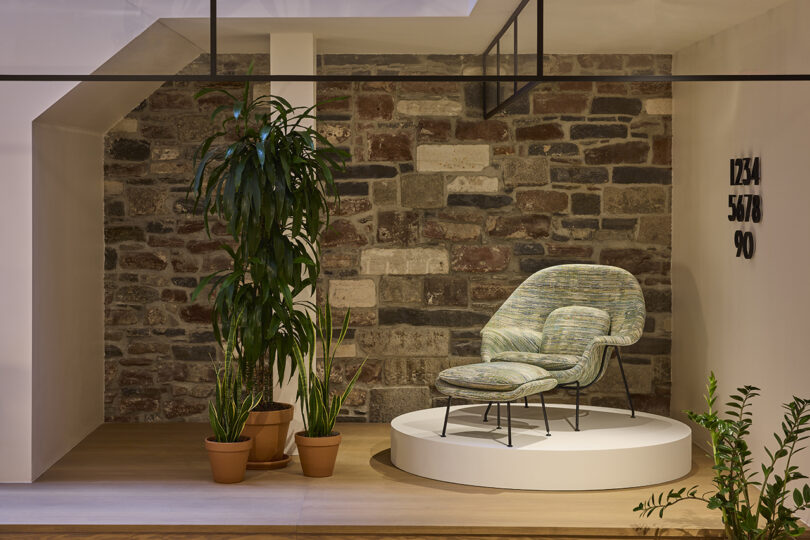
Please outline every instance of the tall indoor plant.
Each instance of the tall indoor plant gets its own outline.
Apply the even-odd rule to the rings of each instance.
[[[246,393],[243,388],[240,369],[234,363],[234,354],[236,333],[242,313],[235,313],[230,329],[225,350],[224,364],[216,369],[216,388],[214,401],[209,402],[209,419],[214,435],[206,439],[205,443],[214,480],[219,483],[234,483],[242,481],[253,440],[242,433],[250,412],[259,402],[260,396]]]
[[[698,486],[669,491],[666,495],[662,493],[638,504],[634,510],[647,518],[655,512],[661,517],[666,509],[680,502],[690,500],[703,502],[711,509],[720,510],[726,535],[731,540],[756,539],[769,540],[799,536],[804,530],[796,513],[810,508],[810,486],[792,487],[795,481],[806,478],[791,462],[796,453],[803,449],[810,434],[810,401],[797,397],[783,405],[785,412],[780,433],[773,434],[777,446],[764,449],[769,459],[760,466],[760,471],[752,470],[753,457],[745,438],[749,434],[752,423],[751,400],[759,395],[759,388],[752,386],[739,387],[726,404],[725,417],[721,417],[715,407],[717,383],[715,376],[711,372],[706,399],[708,411],[702,414],[686,411],[689,418],[709,431],[714,462],[714,483],[716,490],[700,494]]]
[[[217,107],[210,117],[218,129],[200,145],[195,155],[195,175],[189,188],[195,198],[195,208],[202,211],[206,231],[210,237],[209,218],[215,216],[225,221],[233,243],[222,247],[233,260],[233,269],[213,273],[202,280],[194,293],[194,298],[209,285],[213,302],[212,322],[215,336],[219,341],[230,332],[229,324],[235,311],[245,314],[236,330],[239,365],[247,391],[261,397],[257,410],[251,413],[246,430],[254,439],[250,466],[267,469],[285,465],[283,449],[293,412],[292,404],[276,403],[273,398],[274,369],[281,378],[294,376],[295,366],[286,363],[295,346],[307,353],[313,341],[311,319],[312,302],[298,299],[299,294],[314,290],[319,272],[319,234],[328,224],[328,198],[336,192],[332,171],[341,168],[348,154],[335,148],[314,129],[313,108],[293,107],[283,98],[266,95],[251,98],[250,84],[246,83],[241,93],[233,93],[224,88],[206,88],[195,94],[197,99],[209,93],[220,93],[228,103]]]
[[[318,308],[318,321],[316,332],[322,346],[322,371],[319,379],[316,367],[314,346],[310,347],[306,361],[300,349],[294,347],[294,355],[298,368],[298,393],[302,410],[305,430],[294,434],[304,475],[314,477],[322,477],[331,476],[333,472],[341,437],[334,429],[337,417],[343,404],[355,385],[365,362],[360,365],[341,393],[331,391],[330,384],[335,355],[346,334],[350,315],[350,310],[345,315],[338,338],[333,342],[331,306],[327,300],[324,310]]]

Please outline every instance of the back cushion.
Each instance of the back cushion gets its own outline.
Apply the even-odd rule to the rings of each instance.
[[[583,355],[587,346],[594,337],[608,335],[610,328],[610,316],[606,311],[596,308],[580,306],[568,306],[555,309],[547,317],[542,330],[542,339],[539,352],[548,354]]]

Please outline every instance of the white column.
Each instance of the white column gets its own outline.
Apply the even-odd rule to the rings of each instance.
[[[270,74],[315,75],[316,63],[315,38],[312,33],[278,33],[270,35]],[[271,94],[285,98],[293,107],[309,107],[315,104],[315,82],[272,82],[271,87]],[[277,376],[274,391],[274,400],[280,402],[295,403],[297,388],[297,377],[289,381],[279,381]],[[303,429],[303,422],[298,404],[295,404],[295,417],[290,426],[285,453],[292,454],[297,452],[294,442],[294,433]],[[315,294],[312,292],[300,294],[297,300],[315,300]],[[288,359],[288,366],[292,365],[292,359]],[[314,126],[314,122],[310,122],[309,126]]]

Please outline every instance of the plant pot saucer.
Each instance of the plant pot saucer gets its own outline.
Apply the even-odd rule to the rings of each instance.
[[[271,470],[283,468],[287,466],[291,459],[291,455],[283,454],[282,458],[278,460],[264,461],[256,461],[254,462],[248,461],[247,465],[247,469],[254,470]]]

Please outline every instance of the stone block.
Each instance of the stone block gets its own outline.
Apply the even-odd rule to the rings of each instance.
[[[394,109],[394,104],[392,96],[385,94],[366,94],[357,97],[357,109],[358,117],[362,120],[391,120]]]
[[[490,236],[497,237],[501,237],[513,239],[535,238],[548,237],[551,223],[550,219],[547,215],[529,214],[525,215],[489,217],[487,221],[487,230]]]
[[[619,54],[584,54],[582,55],[577,55],[576,58],[580,66],[586,70],[621,70],[623,67],[624,56]]]
[[[462,110],[462,106],[460,102],[453,100],[446,99],[430,100],[414,100],[400,99],[397,104],[396,109],[399,114],[407,116],[443,116],[454,117],[459,115]]]
[[[641,216],[638,237],[638,241],[644,243],[657,244],[671,246],[672,222],[671,215],[657,215],[655,216]]]
[[[598,184],[608,182],[609,176],[607,168],[603,167],[551,167],[550,171],[551,183],[558,183],[587,184]]]
[[[389,178],[397,177],[399,172],[396,167],[388,165],[350,165],[345,168],[345,170],[335,171],[334,176],[336,180],[353,179]]]
[[[394,304],[415,304],[422,302],[423,290],[423,278],[390,276],[383,276],[380,280],[380,299],[381,303]]]
[[[406,134],[400,133],[398,134],[379,134],[370,136],[368,142],[368,159],[371,161],[411,161],[413,158],[411,150],[411,138]]]
[[[579,156],[579,147],[577,144],[566,142],[557,142],[553,143],[543,143],[531,144],[528,149],[528,156],[534,156],[568,157]]]
[[[447,186],[447,193],[493,193],[498,191],[499,187],[499,179],[495,177],[479,175],[477,176],[456,176]]]
[[[664,267],[661,255],[649,250],[627,248],[629,249],[603,249],[600,255],[600,263],[608,265],[621,267],[636,275],[651,273],[655,274],[663,272]]]
[[[632,141],[628,142],[610,144],[586,149],[584,153],[585,163],[590,165],[609,164],[638,163],[643,163],[647,162],[650,147],[648,143],[644,141]]]
[[[481,232],[481,226],[474,224],[443,222],[430,220],[425,222],[422,229],[422,235],[426,238],[456,242],[474,240],[480,238]]]
[[[324,247],[343,246],[362,246],[368,243],[364,234],[358,231],[353,223],[344,219],[335,219],[330,222],[322,237],[322,244]]]
[[[441,274],[449,273],[449,261],[447,252],[440,248],[420,248],[392,249],[372,248],[362,252],[360,261],[361,273],[367,275],[385,275],[389,274],[398,275]]]
[[[456,123],[455,137],[459,140],[481,140],[491,142],[496,142],[508,140],[509,135],[509,130],[507,124],[499,120],[489,120],[467,121],[459,119]]]
[[[159,214],[164,205],[166,194],[160,190],[147,187],[129,187],[125,192],[128,205],[128,212],[129,216],[149,215]]]
[[[534,95],[532,104],[533,114],[558,114],[562,113],[573,114],[583,113],[587,111],[590,100],[589,94],[579,93],[575,94],[542,92]]]
[[[401,177],[401,202],[403,207],[420,208],[438,208],[444,206],[444,189],[442,175],[432,174],[408,174]]]
[[[671,184],[672,180],[672,172],[671,168],[655,167],[614,167],[612,178],[613,183],[618,184]]]
[[[508,247],[498,246],[474,246],[461,245],[452,247],[451,266],[454,271],[461,272],[481,273],[498,272],[505,270],[508,266],[511,258],[511,252]]]
[[[601,124],[588,123],[584,124],[578,124],[571,126],[571,140],[588,139],[603,139],[626,138],[628,134],[628,129],[626,125],[622,124]]]
[[[375,282],[370,279],[342,280],[332,279],[329,283],[329,298],[331,306],[340,307],[373,307],[377,305],[377,295]]]
[[[647,99],[644,103],[645,111],[650,115],[672,115],[672,98],[656,98],[654,99]]]
[[[340,123],[336,122],[332,123],[328,122],[318,122],[317,128],[319,133],[325,137],[332,145],[339,145],[349,140],[351,136],[351,126],[347,123]]]
[[[475,144],[477,145],[418,145],[417,150],[417,171],[480,171],[490,165],[490,145]]]
[[[121,226],[114,226],[106,227],[104,233],[105,239],[105,243],[110,244],[124,242],[140,242],[145,241],[145,235],[142,228],[135,226],[123,225]]]
[[[351,198],[345,197],[340,199],[338,206],[330,202],[329,207],[332,216],[350,216],[369,212],[372,208],[372,203],[367,197],[359,198]]]
[[[516,140],[521,141],[538,141],[559,140],[564,139],[564,133],[560,124],[554,123],[542,123],[528,126],[520,126],[516,128]]]
[[[569,195],[565,192],[549,190],[528,190],[524,191],[518,191],[515,196],[517,208],[523,212],[534,213],[554,213],[565,212],[568,208]]]
[[[517,286],[499,281],[495,282],[476,282],[474,281],[470,283],[469,289],[470,299],[474,302],[501,302],[505,300],[510,296]]]
[[[503,159],[503,176],[504,184],[509,187],[513,187],[527,185],[541,185],[549,183],[549,172],[548,159],[544,157],[509,157]]]
[[[203,323],[210,324],[211,320],[212,310],[209,306],[205,306],[197,304],[193,304],[182,308],[180,311],[180,318],[186,322],[193,323]]]
[[[672,161],[672,136],[654,136],[652,147],[653,152],[652,163],[659,165],[671,165]]]
[[[467,306],[468,302],[468,284],[466,279],[448,276],[427,276],[424,282],[424,304],[428,306]]]
[[[398,194],[398,181],[395,179],[386,179],[373,182],[371,191],[372,195],[372,199],[375,205],[384,206],[392,206],[397,204]]]
[[[421,308],[399,307],[380,307],[379,312],[379,319],[380,325],[395,325],[404,324],[414,326],[439,327],[456,327],[463,328],[470,327],[481,328],[489,319],[489,314],[464,310],[426,310]]]
[[[404,354],[415,357],[424,357],[447,356],[449,349],[449,330],[445,328],[417,327],[408,326],[393,326],[389,327],[375,327],[358,329],[355,335],[355,341],[366,354],[373,356],[393,356],[400,357]]]
[[[575,193],[571,195],[571,210],[573,215],[599,215],[601,211],[601,199],[598,194],[584,193]]]
[[[451,124],[449,120],[431,119],[420,119],[417,125],[417,142],[446,142],[449,138],[451,130]]]
[[[513,201],[511,197],[507,195],[489,195],[462,193],[449,194],[447,201],[447,206],[470,206],[485,209],[500,208],[511,205]]]
[[[671,312],[672,304],[672,295],[671,290],[653,289],[645,288],[643,290],[647,313],[667,313]]]
[[[642,108],[642,103],[640,99],[633,98],[613,97],[597,97],[593,99],[591,107],[591,114],[618,114],[634,116],[640,113]]]
[[[129,252],[120,255],[119,260],[121,268],[128,269],[151,270],[164,270],[167,266],[167,257],[162,254],[142,251],[140,252]]]
[[[375,388],[370,391],[369,404],[369,422],[389,422],[394,418],[405,413],[431,407],[430,389],[426,386],[405,386],[407,387]]]
[[[661,186],[617,187],[608,186],[604,190],[603,196],[604,200],[604,209],[606,213],[615,214],[658,214],[666,212],[667,191]]]
[[[377,239],[378,243],[395,243],[403,245],[408,245],[416,243],[418,239],[419,220],[419,216],[416,212],[408,211],[380,211],[377,216]]]
[[[127,161],[144,161],[149,159],[151,155],[150,144],[148,140],[126,138],[114,138],[110,144],[109,151],[109,156],[113,159]]]

